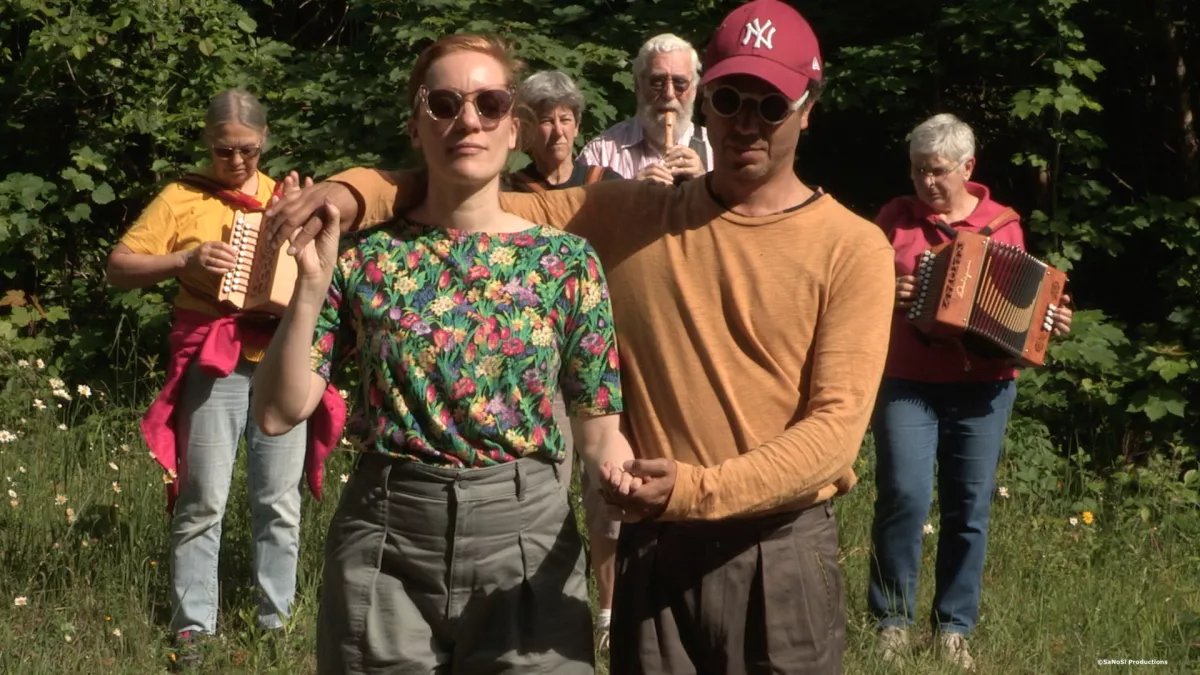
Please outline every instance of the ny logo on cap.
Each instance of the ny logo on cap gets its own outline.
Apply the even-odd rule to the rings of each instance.
[[[772,40],[777,29],[772,25],[772,21],[768,20],[765,24],[760,23],[759,19],[755,18],[753,21],[745,24],[745,31],[742,43],[744,45],[748,44],[753,37],[754,43],[753,48],[757,49],[762,48],[773,49]]]

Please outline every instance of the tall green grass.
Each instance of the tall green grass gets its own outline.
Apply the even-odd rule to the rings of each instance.
[[[54,397],[48,374],[32,365],[10,371],[0,404],[0,471],[5,496],[0,509],[0,673],[163,673],[172,655],[168,630],[169,523],[163,473],[147,452],[136,429],[141,406],[116,404],[98,390],[81,397],[77,380],[65,382],[71,401]],[[971,644],[983,673],[1045,673],[1200,672],[1200,542],[1186,532],[1161,529],[1137,519],[1107,522],[1102,514],[1090,525],[1043,498],[1034,502],[1015,495],[995,501],[980,626]],[[352,459],[345,448],[329,459],[325,501],[318,502],[305,490],[297,607],[284,639],[267,641],[255,627],[244,456],[239,459],[222,542],[220,641],[212,647],[204,673],[314,673],[315,624],[324,537]],[[850,618],[846,673],[950,673],[921,648],[900,668],[886,668],[871,654],[873,635],[865,606],[873,491],[871,450],[868,443],[859,462],[860,486],[838,502],[843,564]],[[935,536],[927,538],[918,611],[924,617],[930,609]],[[1157,659],[1169,662],[1161,666],[1099,666],[1098,659]],[[1007,461],[1001,471],[1001,486],[1015,468]],[[36,410],[35,397],[47,407]]]

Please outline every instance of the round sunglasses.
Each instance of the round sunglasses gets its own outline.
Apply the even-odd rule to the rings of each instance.
[[[708,96],[709,103],[714,112],[723,117],[731,117],[739,113],[746,101],[751,101],[756,104],[758,115],[767,123],[773,125],[780,125],[793,111],[793,104],[789,99],[780,93],[774,92],[763,95],[754,95],[745,93],[727,85],[723,85],[712,91]]]
[[[472,102],[481,122],[489,123],[493,126],[512,112],[515,98],[512,88],[485,89],[464,94],[457,91],[446,89],[429,89],[422,84],[418,96],[423,101],[426,113],[434,120],[454,122],[458,119],[467,103]]]

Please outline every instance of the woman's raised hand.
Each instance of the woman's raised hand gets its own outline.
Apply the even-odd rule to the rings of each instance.
[[[323,300],[330,284],[337,263],[341,228],[341,220],[339,211],[329,200],[325,200],[323,205],[313,216],[320,218],[320,229],[313,238],[295,253],[298,269],[298,284],[319,297]],[[311,179],[306,179],[306,188],[312,185]],[[288,188],[285,184],[285,193]]]

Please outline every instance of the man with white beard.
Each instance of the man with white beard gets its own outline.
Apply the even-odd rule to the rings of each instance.
[[[580,161],[588,165],[606,167],[628,179],[653,180],[667,184],[673,184],[705,174],[713,165],[712,150],[706,130],[692,121],[700,68],[700,58],[690,43],[672,34],[662,34],[649,39],[640,49],[633,63],[634,87],[638,108],[636,116],[613,126],[588,143],[581,154]],[[673,146],[666,148],[666,113],[674,114]]]

